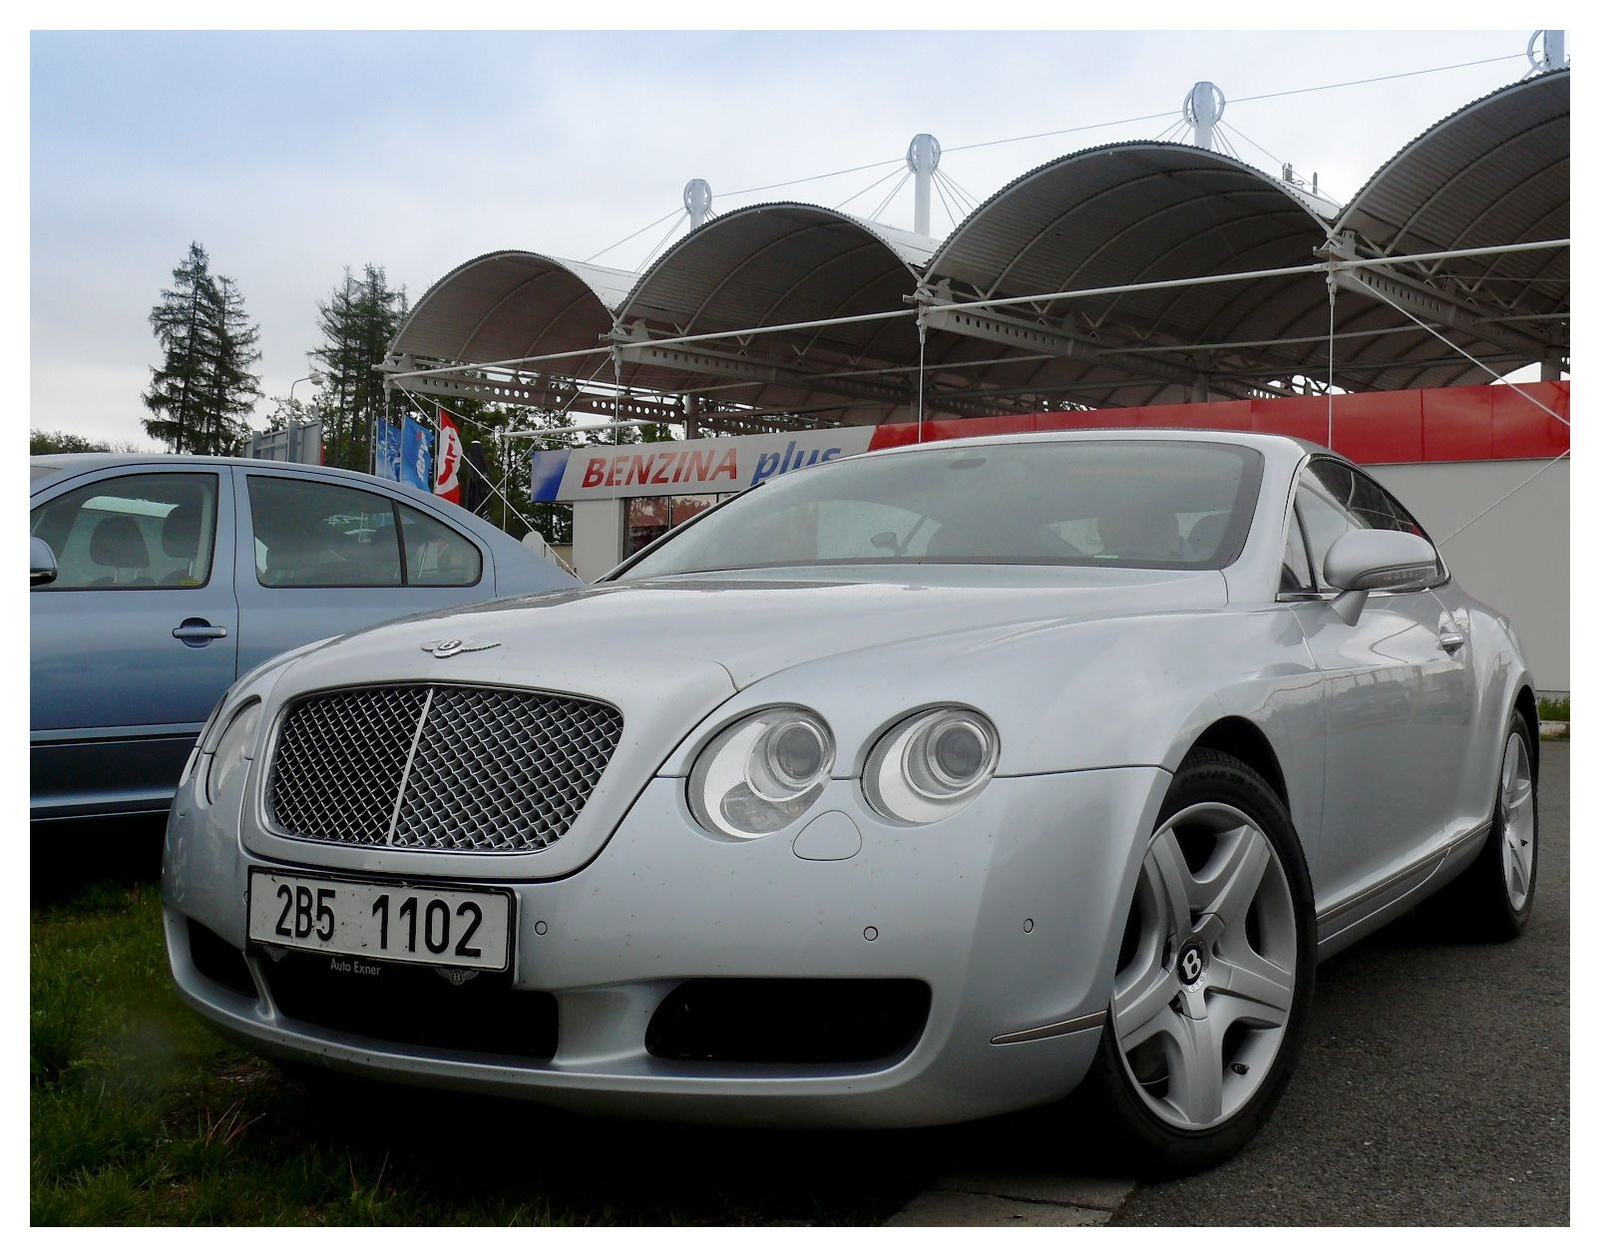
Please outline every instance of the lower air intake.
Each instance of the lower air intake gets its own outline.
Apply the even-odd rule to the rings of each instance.
[[[681,984],[659,1005],[647,1029],[646,1048],[653,1056],[680,1061],[780,1064],[835,1064],[875,1062],[904,1057],[919,1039],[927,1020],[931,994],[925,982],[908,979],[694,979]]]

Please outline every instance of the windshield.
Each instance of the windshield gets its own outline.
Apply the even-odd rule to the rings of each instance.
[[[886,563],[955,563],[1095,566],[1184,570],[1219,569],[1238,556],[1253,513],[1261,472],[1261,455],[1242,446],[1204,441],[1109,440],[1007,443],[962,447],[930,447],[893,455],[843,460],[779,477],[700,517],[644,553],[620,575],[626,579],[719,571]]]

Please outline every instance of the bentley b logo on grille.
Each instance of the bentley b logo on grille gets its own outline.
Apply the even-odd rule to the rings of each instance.
[[[457,639],[445,639],[423,643],[421,649],[439,659],[449,658],[462,653],[486,650],[497,647],[501,643],[489,641],[476,641]]]

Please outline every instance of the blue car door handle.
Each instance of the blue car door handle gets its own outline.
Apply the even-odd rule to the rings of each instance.
[[[201,645],[210,640],[228,637],[228,630],[224,627],[211,625],[208,621],[198,618],[191,618],[184,621],[177,627],[172,630],[172,636],[188,644]]]

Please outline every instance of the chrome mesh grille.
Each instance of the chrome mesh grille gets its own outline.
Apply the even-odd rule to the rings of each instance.
[[[314,695],[292,706],[284,715],[268,780],[267,808],[275,828],[291,836],[315,841],[453,851],[516,852],[543,849],[561,838],[574,823],[614,752],[622,729],[622,715],[608,704],[528,691],[440,685],[404,685],[348,689]]]

